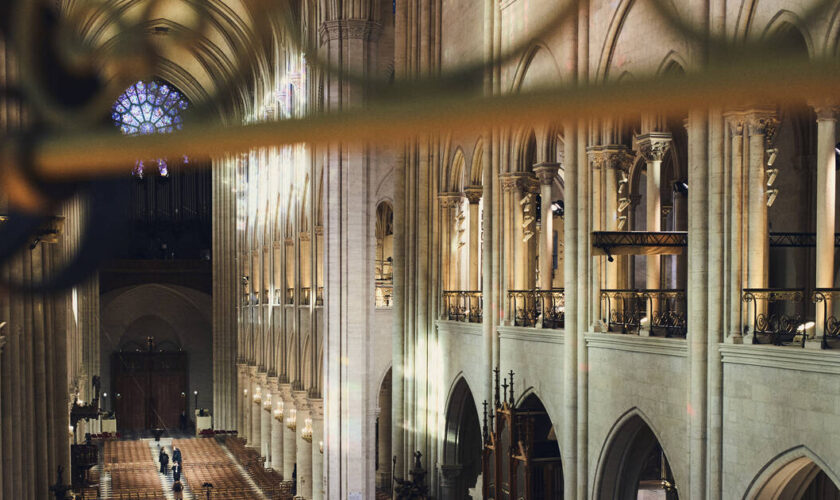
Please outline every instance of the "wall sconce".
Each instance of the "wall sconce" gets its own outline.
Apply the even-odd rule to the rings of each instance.
[[[319,450],[322,455],[324,451],[324,443],[323,441],[319,441]]]
[[[766,170],[767,178],[767,182],[766,186],[769,188],[773,185],[778,175],[779,171],[780,170],[773,168],[771,168]]]
[[[274,418],[280,422],[283,423],[284,408],[284,402],[282,401],[278,401],[277,405],[274,410]]]
[[[310,418],[306,418],[304,426],[301,432],[301,437],[306,441],[310,443],[312,442],[312,436],[313,432],[312,427],[312,421]]]
[[[258,386],[255,391],[253,395],[253,401],[258,404],[262,403],[261,402],[261,388]]]
[[[198,396],[199,392],[198,390],[194,390],[194,409],[198,409]]]
[[[293,431],[296,431],[296,408],[291,408],[288,413],[288,415],[286,418],[286,427]]]
[[[777,158],[778,152],[778,148],[770,148],[766,150],[766,154],[768,155],[767,164],[768,167],[772,167],[775,162]]]
[[[767,192],[767,206],[768,208],[772,206],[780,190],[776,189],[768,189]]]
[[[270,411],[272,406],[271,401],[271,395],[267,393],[266,397],[263,402],[263,408],[268,411]]]
[[[617,210],[619,213],[624,211],[630,204],[630,199],[627,197],[621,197],[623,198],[619,198]]]
[[[618,219],[617,230],[621,231],[626,224],[627,220],[627,215],[623,215],[618,217]]]

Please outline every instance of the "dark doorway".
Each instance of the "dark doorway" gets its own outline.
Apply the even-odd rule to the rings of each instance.
[[[181,412],[186,412],[188,404],[188,358],[186,352],[119,352],[112,354],[112,387],[118,428],[119,432],[140,431],[156,428],[167,429],[178,429]]]

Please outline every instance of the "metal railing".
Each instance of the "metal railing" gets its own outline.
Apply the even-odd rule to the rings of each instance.
[[[514,325],[519,326],[535,327],[539,324],[544,328],[563,328],[565,324],[565,295],[563,289],[557,289],[545,290],[536,289],[532,290],[508,290],[509,305],[514,319]]]
[[[805,293],[803,289],[783,289],[754,288],[742,290],[742,298],[748,318],[751,323],[744,327],[746,335],[752,333],[752,344],[758,344],[789,345],[794,344],[804,346],[807,335],[804,311],[804,303]]]
[[[324,288],[322,285],[321,287],[317,287],[316,292],[316,306],[323,306],[324,304]]]
[[[375,308],[391,308],[393,304],[393,284],[381,284],[377,283],[375,289]]]
[[[294,305],[295,303],[295,291],[294,287],[290,287],[286,289],[285,302],[285,304],[290,305]]]
[[[840,343],[840,321],[833,313],[830,308],[832,304],[840,300],[840,288],[816,288],[811,295],[811,299],[817,306],[817,308],[822,307],[823,329],[823,335],[821,341],[821,348],[826,349],[834,347]]]
[[[455,291],[443,291],[444,310],[447,318],[452,321],[468,322],[473,323],[481,323],[483,319],[483,300],[481,291]]]
[[[282,305],[283,301],[283,297],[282,290],[281,288],[276,288],[274,291],[274,304],[277,305]]]
[[[311,287],[302,287],[300,290],[300,305],[306,306],[310,305],[311,297]]]
[[[684,290],[674,289],[607,289],[601,291],[601,297],[606,315],[605,322],[608,326],[608,331],[626,334],[647,334],[651,336],[676,337],[685,338],[687,334],[687,319],[686,294]]]

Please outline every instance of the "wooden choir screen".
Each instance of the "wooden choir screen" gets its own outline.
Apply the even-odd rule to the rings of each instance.
[[[498,392],[498,374],[497,370],[495,403],[488,415],[487,402],[484,403],[484,444],[482,456],[483,462],[483,498],[499,500],[550,500],[563,498],[563,475],[560,453],[549,416],[536,396],[531,396],[518,406],[514,406],[513,375],[511,371],[511,385],[505,384],[504,397],[500,399]],[[507,388],[511,388],[509,398]]]
[[[119,432],[137,431],[155,428],[178,428],[180,413],[187,410],[187,398],[181,394],[186,394],[188,386],[188,358],[185,352],[119,352],[112,354],[112,388]]]

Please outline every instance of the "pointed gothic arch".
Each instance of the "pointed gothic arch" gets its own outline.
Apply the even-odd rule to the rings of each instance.
[[[824,500],[835,500],[840,499],[840,490],[837,485],[840,484],[840,477],[818,456],[806,446],[797,446],[778,455],[769,461],[755,477],[748,488],[743,500],[792,500],[818,498]]]

